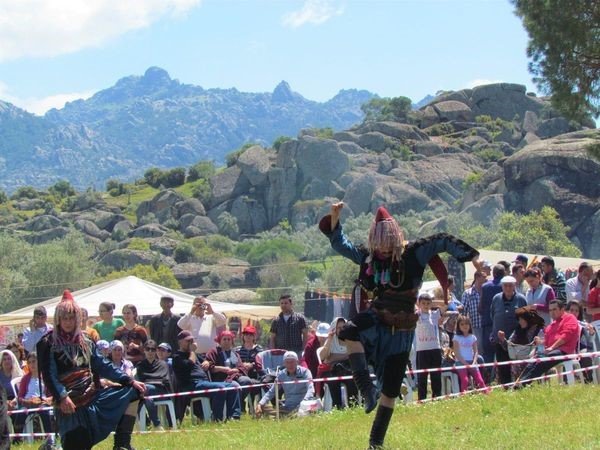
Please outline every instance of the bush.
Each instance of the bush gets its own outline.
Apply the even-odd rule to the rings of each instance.
[[[225,156],[226,162],[227,167],[231,167],[236,164],[240,156],[249,148],[253,146],[259,144],[251,143],[246,143],[240,148],[234,151],[229,153]]]
[[[327,139],[332,139],[334,134],[334,130],[330,127],[326,127],[324,128],[313,128],[314,136],[318,138]]]
[[[32,199],[38,198],[40,194],[36,189],[31,186],[23,186],[18,188],[16,192],[11,196],[11,199],[16,200],[25,199],[23,198]]]
[[[60,199],[75,195],[76,192],[72,185],[68,181],[64,180],[60,180],[49,188],[49,193],[59,198]]]
[[[483,176],[483,172],[474,172],[467,175],[467,176],[463,182],[462,186],[464,191],[465,190],[467,189],[471,186],[477,183],[481,180]]]
[[[201,179],[208,180],[211,176],[215,174],[216,170],[213,161],[200,161],[188,169],[188,174],[187,181],[190,182],[195,181]]]
[[[505,156],[501,150],[494,148],[485,148],[477,150],[473,153],[480,158],[485,162],[496,162]]]
[[[158,188],[160,186],[161,182],[162,174],[164,173],[158,168],[154,167],[149,169],[144,173],[144,179],[148,185],[149,185],[154,188]]]
[[[217,220],[218,232],[232,239],[236,239],[239,235],[239,230],[237,218],[232,215],[228,212],[223,212],[218,216]]]
[[[109,274],[95,281],[97,282],[101,282],[113,280],[129,276],[135,276],[141,279],[172,289],[181,289],[181,285],[175,277],[170,268],[164,265],[159,265],[155,267],[148,265],[137,265],[132,268],[127,270],[110,272]]]
[[[195,185],[192,189],[192,196],[200,201],[206,206],[209,204],[212,196],[212,190],[209,182],[205,179],[201,179],[194,181]]]
[[[176,246],[174,253],[174,258],[177,263],[181,263],[196,262],[196,258],[195,251],[194,247],[189,243],[185,242],[181,242]]]
[[[295,242],[282,238],[276,238],[272,239],[266,239],[258,241],[250,250],[247,255],[247,259],[251,265],[259,265],[268,264],[287,257],[295,258],[297,261],[303,253],[303,246]]]
[[[154,213],[148,213],[140,218],[138,221],[138,226],[147,225],[153,223],[158,223],[158,221]]]
[[[449,123],[439,123],[432,126],[424,130],[428,135],[433,136],[441,136],[449,134],[454,133],[455,130],[453,125]]]
[[[7,194],[2,190],[0,190],[0,204],[4,204],[5,203],[9,200]]]
[[[145,251],[150,250],[150,245],[148,242],[141,238],[132,238],[130,242],[128,244],[127,248],[133,250],[143,250]]]
[[[125,194],[127,191],[125,184],[117,180],[112,179],[107,181],[106,186],[106,190],[111,196],[116,197]]]
[[[180,186],[184,184],[186,176],[186,172],[184,168],[175,168],[164,172],[162,174],[160,177],[160,184],[167,188],[172,188]]]
[[[275,150],[279,150],[280,146],[285,142],[289,141],[293,138],[291,138],[287,136],[280,136],[273,142],[272,146]]]

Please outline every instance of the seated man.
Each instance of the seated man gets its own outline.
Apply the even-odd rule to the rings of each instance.
[[[179,351],[175,352],[173,359],[173,369],[177,381],[178,391],[194,391],[198,390],[226,388],[234,387],[233,383],[225,382],[211,382],[209,378],[208,371],[210,367],[210,362],[205,360],[196,354],[192,335],[189,331],[185,330],[178,334]],[[238,390],[227,390],[223,392],[213,392],[206,394],[210,399],[213,419],[217,421],[223,421],[223,416],[224,406],[226,403],[226,419],[239,419],[241,411],[240,406],[240,398]]]
[[[314,397],[314,388],[310,371],[306,368],[299,366],[297,354],[291,351],[287,351],[283,356],[284,370],[280,370],[277,376],[277,383],[274,383],[256,406],[256,413],[258,417],[264,413],[272,415],[274,411],[269,402],[275,398],[275,389],[277,388],[283,391],[284,401],[280,402],[279,409],[281,415],[289,415],[297,411],[302,401],[310,399]],[[282,383],[299,380],[308,380],[306,382],[279,384]]]
[[[157,343],[153,340],[148,340],[144,346],[145,359],[138,364],[136,372],[136,379],[142,382],[146,385],[146,396],[151,396],[170,393],[171,387],[169,367],[165,361],[158,359],[157,354]],[[154,429],[163,430],[154,401],[150,399],[145,399],[144,402]]]
[[[545,338],[543,343],[538,336],[535,339],[537,345],[543,344],[545,349],[543,355],[536,355],[539,357],[545,357],[558,356],[576,353],[576,349],[580,331],[579,324],[576,317],[565,310],[565,306],[560,300],[552,300],[549,305],[549,312],[553,322],[544,328]],[[525,384],[530,380],[538,377],[544,374],[550,369],[562,361],[543,361],[541,362],[531,363],[527,365],[520,377],[520,383]]]

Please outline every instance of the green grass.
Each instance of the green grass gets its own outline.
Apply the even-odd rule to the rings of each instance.
[[[596,427],[596,419],[600,402],[600,386],[592,385],[563,386],[547,385],[515,392],[494,392],[488,396],[478,395],[419,405],[397,406],[386,439],[386,449],[445,449],[452,448],[511,449],[534,448],[553,449],[576,448],[600,448],[600,435]],[[361,409],[356,408],[305,418],[287,419],[277,423],[271,420],[255,420],[245,417],[239,422],[191,426],[187,420],[183,429],[175,433],[133,436],[133,444],[138,450],[153,449],[270,449],[280,448],[317,449],[363,449],[367,447],[369,429],[375,413],[367,417]],[[112,448],[112,437],[94,448],[102,450]],[[25,446],[15,448],[33,449],[38,446]]]

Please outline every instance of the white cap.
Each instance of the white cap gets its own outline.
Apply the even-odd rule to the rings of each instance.
[[[283,361],[290,360],[294,359],[292,360],[298,361],[298,357],[296,353],[292,351],[286,351],[283,356]]]
[[[327,337],[331,327],[329,323],[322,322],[318,324],[316,331],[316,336],[319,337]]]
[[[501,284],[516,284],[517,282],[517,281],[514,277],[510,276],[506,276],[501,279]]]

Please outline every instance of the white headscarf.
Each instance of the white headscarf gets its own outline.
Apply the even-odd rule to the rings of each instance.
[[[332,335],[332,343],[330,348],[330,352],[336,354],[346,354],[347,348],[345,345],[341,344],[336,334]],[[342,320],[345,324],[346,320],[342,317],[336,317],[331,324],[330,330],[336,330],[337,325],[338,321]]]
[[[5,353],[10,355],[10,356],[12,360],[12,368],[11,379],[17,378],[18,377],[22,377],[24,373],[23,372],[16,357],[12,351],[8,350],[4,350],[0,352],[0,361],[1,361]]]

